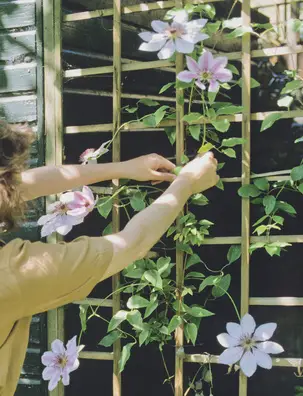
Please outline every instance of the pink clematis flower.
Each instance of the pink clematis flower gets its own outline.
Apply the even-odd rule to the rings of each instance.
[[[63,342],[58,339],[52,342],[51,347],[52,350],[44,353],[41,358],[42,362],[46,367],[43,371],[42,376],[44,380],[49,381],[48,390],[51,391],[55,389],[61,379],[64,386],[68,386],[70,382],[70,378],[69,374],[74,371],[79,367],[79,362],[78,357],[80,352],[84,346],[76,346],[76,335],[72,339],[67,342],[66,348],[64,347]]]
[[[85,217],[93,210],[96,202],[93,194],[89,187],[84,186],[81,193],[80,191],[68,192],[61,195],[60,200],[49,206],[47,214],[41,217],[38,221],[38,225],[42,226],[41,233],[41,237],[45,237],[57,231],[61,235],[65,235],[70,232],[73,227],[83,222]]]
[[[214,58],[210,51],[205,51],[199,58],[197,63],[195,60],[188,56],[186,58],[188,70],[183,71],[178,74],[177,78],[181,81],[190,83],[194,78],[196,81],[196,85],[203,90],[207,89],[205,83],[209,83],[209,91],[214,92],[218,91],[219,87],[219,82],[229,82],[232,78],[232,72],[225,68],[228,61],[226,57],[220,57]]]
[[[268,369],[272,369],[272,360],[269,354],[278,354],[284,351],[283,347],[277,343],[269,341],[277,327],[277,323],[268,323],[261,325],[256,328],[256,324],[254,319],[250,314],[246,314],[241,320],[241,324],[233,323],[227,323],[226,328],[228,333],[223,333],[217,336],[218,341],[223,347],[227,348],[219,357],[219,363],[230,365],[234,364],[240,361],[240,367],[242,371],[247,377],[251,377],[255,372],[258,365],[263,368]]]
[[[110,140],[105,142],[96,150],[91,148],[86,150],[81,154],[79,159],[82,164],[96,164],[99,157],[105,154],[110,151],[105,147],[112,141]]]
[[[173,55],[175,51],[186,54],[193,52],[195,44],[204,40],[209,37],[207,34],[200,32],[207,22],[207,19],[198,19],[188,22],[188,14],[186,10],[181,10],[176,15],[171,24],[158,20],[152,21],[151,25],[155,32],[141,32],[139,35],[145,42],[140,45],[139,50],[153,52],[158,50],[158,59],[168,59]]]

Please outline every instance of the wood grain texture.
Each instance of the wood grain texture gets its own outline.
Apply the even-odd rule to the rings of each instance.
[[[36,63],[32,63],[28,64],[24,63],[22,64],[7,66],[0,66],[0,93],[6,93],[28,91],[35,91],[37,87],[37,67]]]
[[[5,61],[9,63],[13,63],[21,57],[29,56],[31,59],[35,57],[36,45],[36,31],[25,31],[27,32],[5,33],[0,33],[0,60]]]
[[[30,1],[6,1],[0,3],[0,30],[5,29],[17,28],[35,25],[36,21],[36,15],[35,13],[36,9],[36,5],[34,0]]]

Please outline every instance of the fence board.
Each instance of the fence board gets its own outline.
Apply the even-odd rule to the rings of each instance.
[[[33,0],[31,1],[11,1],[5,2],[0,4],[0,30],[3,29],[17,28],[35,25],[36,20],[35,13],[35,1]]]
[[[11,33],[10,34],[4,33],[0,34],[0,60],[13,63],[16,59],[27,55],[32,56],[35,54],[36,44],[35,40],[36,40],[36,31],[27,31],[23,32]]]
[[[22,64],[10,66],[4,66],[0,67],[0,93],[8,93],[22,91],[32,91],[36,90],[37,85],[36,80],[36,63],[31,63],[29,64]]]
[[[0,118],[5,119],[9,122],[15,123],[20,122],[30,122],[35,121],[37,117],[36,102],[36,95],[28,95],[30,96],[8,97],[4,98],[0,98]]]

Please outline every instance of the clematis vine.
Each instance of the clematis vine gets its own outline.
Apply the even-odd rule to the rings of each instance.
[[[105,147],[112,141],[110,140],[105,142],[96,150],[92,148],[86,150],[81,154],[79,159],[82,164],[96,164],[99,157],[105,154],[110,151]]]
[[[38,225],[42,226],[41,233],[41,237],[45,237],[57,231],[61,235],[66,235],[74,226],[83,222],[85,217],[93,210],[96,202],[93,194],[90,188],[84,185],[82,191],[66,192],[60,196],[60,200],[52,204],[48,208],[48,214],[41,217],[38,221]]]
[[[67,342],[66,349],[64,346],[63,342],[58,339],[52,342],[51,347],[51,351],[46,352],[42,355],[41,362],[47,367],[42,371],[42,376],[44,380],[49,381],[48,390],[51,391],[55,389],[61,379],[64,386],[68,386],[70,382],[70,373],[76,370],[79,366],[79,361],[78,359],[80,351],[85,347],[83,346],[77,346],[76,341],[76,335],[72,339]]]
[[[242,371],[247,377],[251,377],[255,372],[258,366],[267,369],[272,369],[272,360],[269,354],[278,354],[284,351],[283,347],[277,343],[269,341],[277,327],[277,323],[268,323],[261,325],[256,328],[256,324],[254,319],[250,314],[246,314],[241,320],[240,324],[230,322],[226,324],[227,333],[223,333],[217,336],[218,341],[223,347],[227,348],[219,357],[219,362],[223,364],[232,365],[240,361],[240,367]]]
[[[152,21],[151,25],[154,31],[155,32],[143,32],[139,34],[140,38],[145,41],[139,48],[139,50],[153,52],[158,50],[158,59],[169,59],[176,51],[181,53],[188,54],[193,52],[195,44],[204,40],[210,37],[206,34],[201,32],[201,29],[207,24],[207,19],[199,19],[188,21],[189,18],[186,10],[181,10],[175,14],[172,24],[158,20]]]
[[[208,90],[211,92],[217,92],[219,88],[219,82],[223,83],[232,80],[232,72],[225,67],[228,61],[226,57],[220,57],[214,58],[211,52],[205,51],[199,58],[197,63],[193,58],[186,56],[186,61],[188,69],[181,72],[176,77],[181,81],[189,83],[194,79],[196,84],[200,89],[205,90],[206,88],[206,84],[210,84]]]

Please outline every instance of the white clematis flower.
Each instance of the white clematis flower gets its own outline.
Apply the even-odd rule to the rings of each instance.
[[[242,371],[247,377],[251,377],[255,372],[258,366],[267,369],[272,369],[272,360],[269,354],[278,354],[284,351],[283,347],[275,342],[269,341],[277,327],[277,323],[266,323],[256,328],[256,324],[254,319],[250,314],[246,314],[241,320],[241,324],[233,323],[227,323],[226,328],[228,333],[223,333],[217,336],[218,341],[223,347],[227,348],[219,357],[219,363],[230,365],[234,364],[240,361],[240,367]]]
[[[152,21],[151,25],[154,31],[155,32],[141,32],[139,35],[145,42],[140,45],[139,50],[151,52],[158,51],[158,55],[159,59],[169,59],[176,51],[182,53],[188,54],[193,52],[195,44],[209,38],[207,34],[200,32],[207,22],[207,19],[198,19],[188,22],[188,14],[186,10],[182,10],[177,12],[171,24],[158,20]]]

